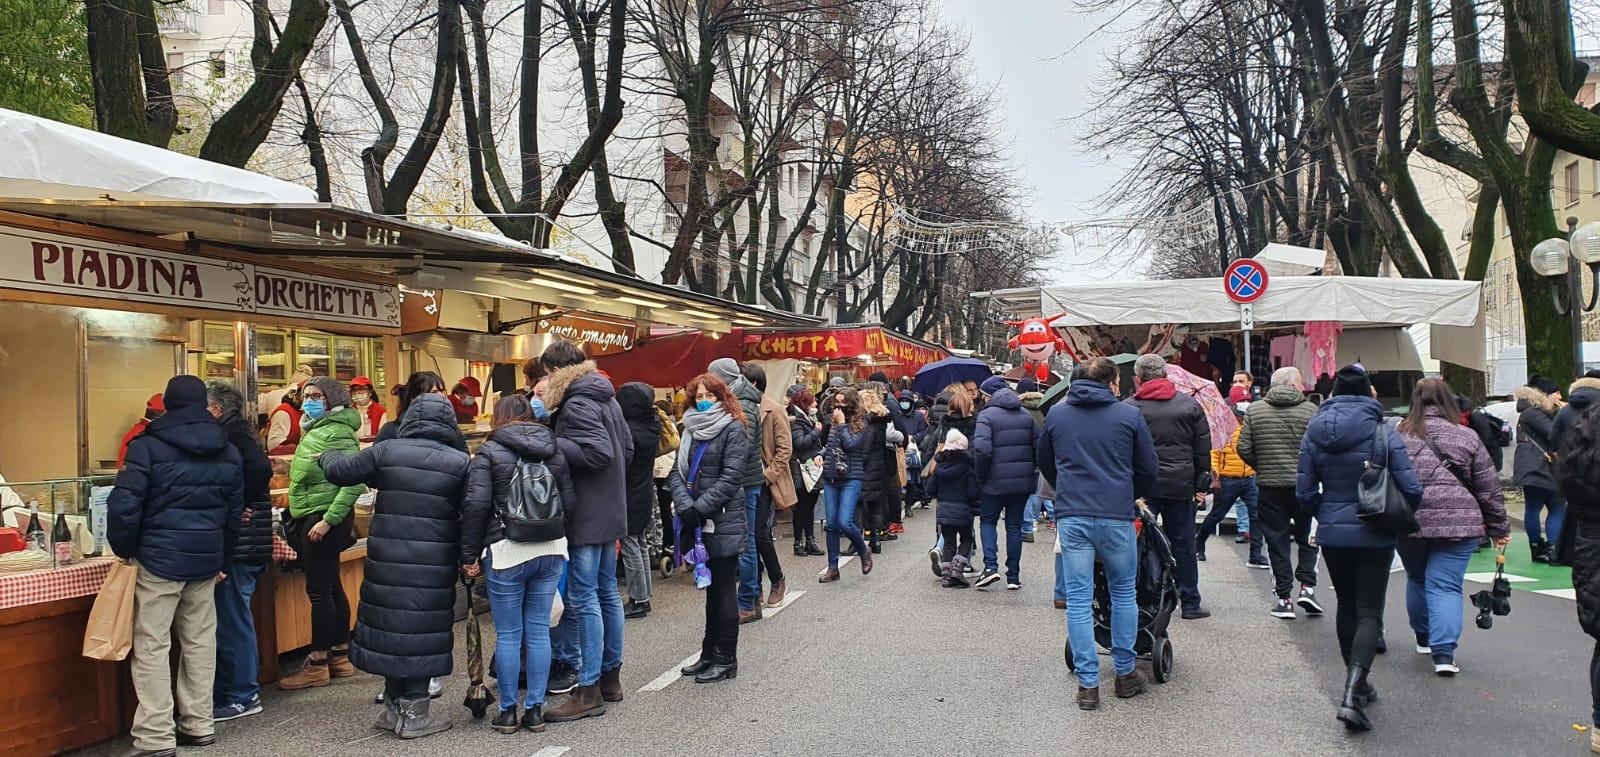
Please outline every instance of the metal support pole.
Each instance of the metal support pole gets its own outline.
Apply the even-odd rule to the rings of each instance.
[[[1569,323],[1572,345],[1573,379],[1582,378],[1586,370],[1583,352],[1583,343],[1584,339],[1583,326],[1584,311],[1581,302],[1581,275],[1584,265],[1574,257],[1568,276],[1568,299]],[[1578,218],[1570,217],[1566,218],[1568,229],[1569,241],[1578,227]]]

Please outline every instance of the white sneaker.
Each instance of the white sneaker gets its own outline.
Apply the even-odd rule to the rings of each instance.
[[[1417,645],[1415,648],[1416,653],[1422,655],[1431,655],[1432,653],[1430,647],[1421,645]]]
[[[1451,677],[1460,672],[1460,668],[1455,664],[1453,660],[1448,660],[1443,662],[1436,662],[1434,665],[1434,671],[1437,675],[1445,677]]]
[[[443,690],[441,678],[435,677],[430,679],[428,690],[430,699],[436,699],[442,696]]]

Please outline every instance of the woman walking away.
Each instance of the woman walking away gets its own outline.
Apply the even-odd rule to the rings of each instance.
[[[1395,535],[1370,527],[1357,516],[1360,481],[1370,467],[1385,467],[1405,499],[1414,506],[1424,495],[1403,441],[1382,424],[1382,407],[1373,397],[1370,379],[1361,365],[1349,365],[1337,371],[1331,395],[1310,422],[1300,448],[1296,496],[1301,506],[1315,511],[1318,525],[1317,540],[1335,588],[1337,631],[1341,654],[1348,670],[1337,716],[1350,730],[1371,730],[1372,724],[1364,710],[1377,696],[1367,677],[1380,639],[1389,572],[1395,552]]]
[[[385,704],[376,726],[407,740],[446,731],[452,726],[448,717],[430,712],[429,678],[448,675],[452,668],[455,591],[460,564],[462,503],[469,457],[454,445],[460,434],[447,398],[426,394],[413,400],[402,419],[398,438],[376,443],[355,456],[331,451],[318,459],[330,482],[343,485],[367,484],[379,490],[367,544],[368,551],[351,657],[356,667],[385,678]]]
[[[771,589],[764,603],[767,607],[781,607],[787,592],[787,584],[775,545],[773,531],[778,512],[792,508],[798,500],[791,473],[793,451],[791,431],[784,406],[766,394],[767,380],[765,372],[759,363],[747,362],[740,366],[742,375],[762,393],[758,411],[758,450],[763,467],[764,487],[757,509],[757,519],[749,526],[755,529],[758,563],[756,581],[758,610],[763,603],[760,592],[760,572],[765,570]]]
[[[1559,387],[1548,379],[1536,376],[1515,392],[1519,414],[1515,435],[1517,440],[1513,464],[1513,483],[1523,489],[1525,500],[1524,520],[1533,561],[1546,563],[1551,562],[1555,546],[1561,544],[1561,533],[1565,524],[1567,505],[1557,488],[1552,467],[1557,447],[1553,439],[1552,428],[1561,400]]]
[[[820,583],[836,582],[841,577],[838,569],[841,535],[848,538],[860,559],[863,576],[872,570],[872,557],[855,520],[855,512],[862,493],[867,436],[865,414],[860,408],[860,397],[853,388],[842,388],[834,395],[826,445],[824,449],[823,491],[825,510],[828,568],[819,579]]]
[[[622,560],[629,599],[624,608],[624,618],[643,618],[651,612],[651,570],[649,564],[648,536],[656,503],[652,470],[660,443],[662,426],[654,404],[654,388],[643,382],[629,382],[619,389],[617,399],[632,438],[633,452],[626,469],[627,535],[621,541]]]
[[[500,709],[491,726],[500,733],[514,733],[521,729],[544,731],[543,707],[551,660],[550,613],[566,558],[564,504],[575,500],[570,473],[549,427],[535,422],[529,400],[518,394],[499,399],[494,410],[492,431],[470,463],[462,514],[461,561],[468,576],[487,574],[489,600],[496,630],[495,662]],[[518,681],[525,675],[528,685],[520,719],[517,710]]]
[[[706,550],[711,582],[706,594],[706,622],[699,661],[680,670],[684,676],[692,676],[697,683],[709,683],[736,678],[738,629],[738,562],[747,529],[743,481],[747,456],[755,453],[746,432],[742,408],[724,382],[708,373],[692,379],[686,389],[692,404],[683,417],[682,441],[669,480],[677,520],[682,524],[677,536],[686,551],[695,543],[697,531]]]
[[[1418,533],[1400,540],[1397,548],[1407,573],[1407,610],[1419,654],[1431,654],[1436,674],[1450,677],[1460,671],[1454,659],[1462,622],[1462,587],[1469,560],[1485,534],[1501,547],[1510,541],[1510,525],[1504,506],[1497,470],[1476,433],[1455,421],[1461,416],[1452,391],[1442,379],[1423,379],[1414,389],[1409,416],[1398,425],[1424,494],[1415,513],[1421,528]]]
[[[970,441],[974,437],[976,430],[976,410],[975,401],[962,385],[952,384],[940,396],[949,395],[944,412],[939,414],[937,418],[930,414],[928,434],[919,443],[919,448],[926,450],[935,450],[945,440],[950,430],[958,430]]]
[[[800,469],[821,454],[824,442],[823,427],[815,413],[816,399],[806,387],[796,384],[787,391],[789,403],[787,410],[789,420],[793,451],[790,464],[797,500],[792,516],[794,535],[794,555],[799,556],[819,556],[825,553],[814,543],[815,507],[821,494],[819,481],[809,487]]]
[[[865,509],[862,520],[867,530],[866,537],[871,554],[881,553],[881,542],[898,538],[887,532],[891,520],[890,507],[891,490],[897,488],[897,460],[894,449],[903,443],[904,437],[892,423],[892,418],[879,392],[874,389],[863,389],[858,394],[861,409],[866,421],[864,438],[862,443],[863,465],[862,490],[860,500]]]
[[[971,563],[974,539],[973,521],[977,514],[981,487],[976,475],[974,460],[968,449],[968,439],[958,431],[952,429],[935,456],[927,485],[929,496],[938,500],[936,519],[943,545],[929,550],[934,573],[943,579],[942,585],[947,588],[965,588],[969,586],[963,575]]]
[[[297,549],[305,576],[306,591],[311,609],[311,651],[301,672],[278,681],[280,689],[293,690],[324,686],[333,678],[353,677],[356,672],[349,659],[350,609],[340,578],[340,553],[355,543],[352,516],[354,501],[364,490],[357,482],[342,486],[331,480],[317,462],[319,455],[333,450],[354,455],[359,449],[356,433],[361,421],[347,390],[335,378],[321,377],[308,379],[302,391],[301,438],[290,466],[288,541]]]

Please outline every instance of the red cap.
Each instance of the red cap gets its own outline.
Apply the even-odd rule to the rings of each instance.
[[[1230,389],[1228,399],[1230,403],[1248,402],[1251,400],[1250,389],[1243,387],[1235,386]]]
[[[471,396],[480,398],[483,396],[480,383],[478,379],[472,376],[468,376],[462,378],[458,383],[458,385],[465,387]]]
[[[147,409],[165,412],[163,393],[156,393],[150,397],[147,403]]]
[[[357,376],[351,381],[350,386],[352,388],[359,386],[364,386],[369,390],[373,390],[374,386],[370,378],[363,376]]]

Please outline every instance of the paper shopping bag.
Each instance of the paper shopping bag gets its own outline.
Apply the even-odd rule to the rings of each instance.
[[[127,657],[131,649],[133,634],[136,585],[139,568],[119,560],[112,564],[88,617],[83,645],[83,656],[106,661],[120,661]]]

